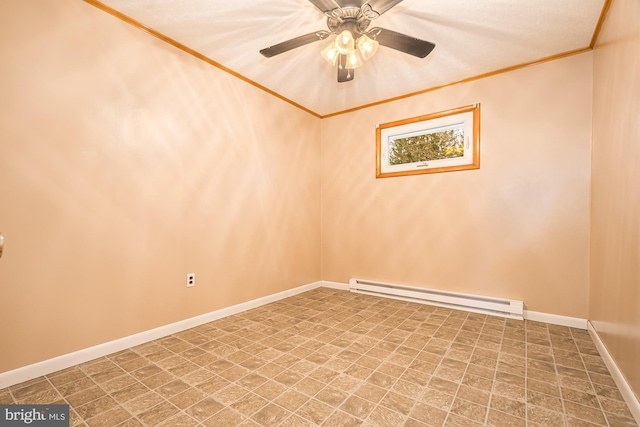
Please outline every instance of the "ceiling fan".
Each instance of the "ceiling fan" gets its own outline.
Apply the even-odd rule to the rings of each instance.
[[[426,57],[434,48],[435,44],[397,32],[377,27],[368,29],[371,22],[403,0],[359,0],[308,0],[327,16],[327,26],[329,31],[323,30],[300,36],[260,50],[261,54],[268,58],[313,42],[326,39],[333,34],[337,35],[335,41],[322,51],[322,55],[328,62],[337,67],[337,82],[346,82],[354,79],[354,69],[362,64],[362,59],[367,60],[375,53],[379,44],[420,58]]]

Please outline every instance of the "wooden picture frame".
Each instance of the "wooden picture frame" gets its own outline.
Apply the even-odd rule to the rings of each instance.
[[[378,125],[376,129],[376,178],[479,169],[480,165],[480,104],[468,106]]]

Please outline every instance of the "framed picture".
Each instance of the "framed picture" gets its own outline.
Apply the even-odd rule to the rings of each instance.
[[[480,165],[480,105],[477,104],[422,116],[378,125],[376,131],[376,178],[478,169]]]

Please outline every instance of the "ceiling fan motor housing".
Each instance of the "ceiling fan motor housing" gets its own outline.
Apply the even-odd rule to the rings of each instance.
[[[327,25],[331,33],[338,34],[345,30],[347,30],[351,32],[354,38],[356,38],[365,32],[372,20],[366,18],[362,13],[360,7],[344,7],[346,8],[335,9],[327,14]]]

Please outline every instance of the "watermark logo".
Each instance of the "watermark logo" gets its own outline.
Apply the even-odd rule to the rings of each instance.
[[[0,427],[14,427],[23,426],[46,427],[70,427],[69,416],[69,405],[63,404],[39,405],[31,405],[27,404],[17,405],[0,405]]]

